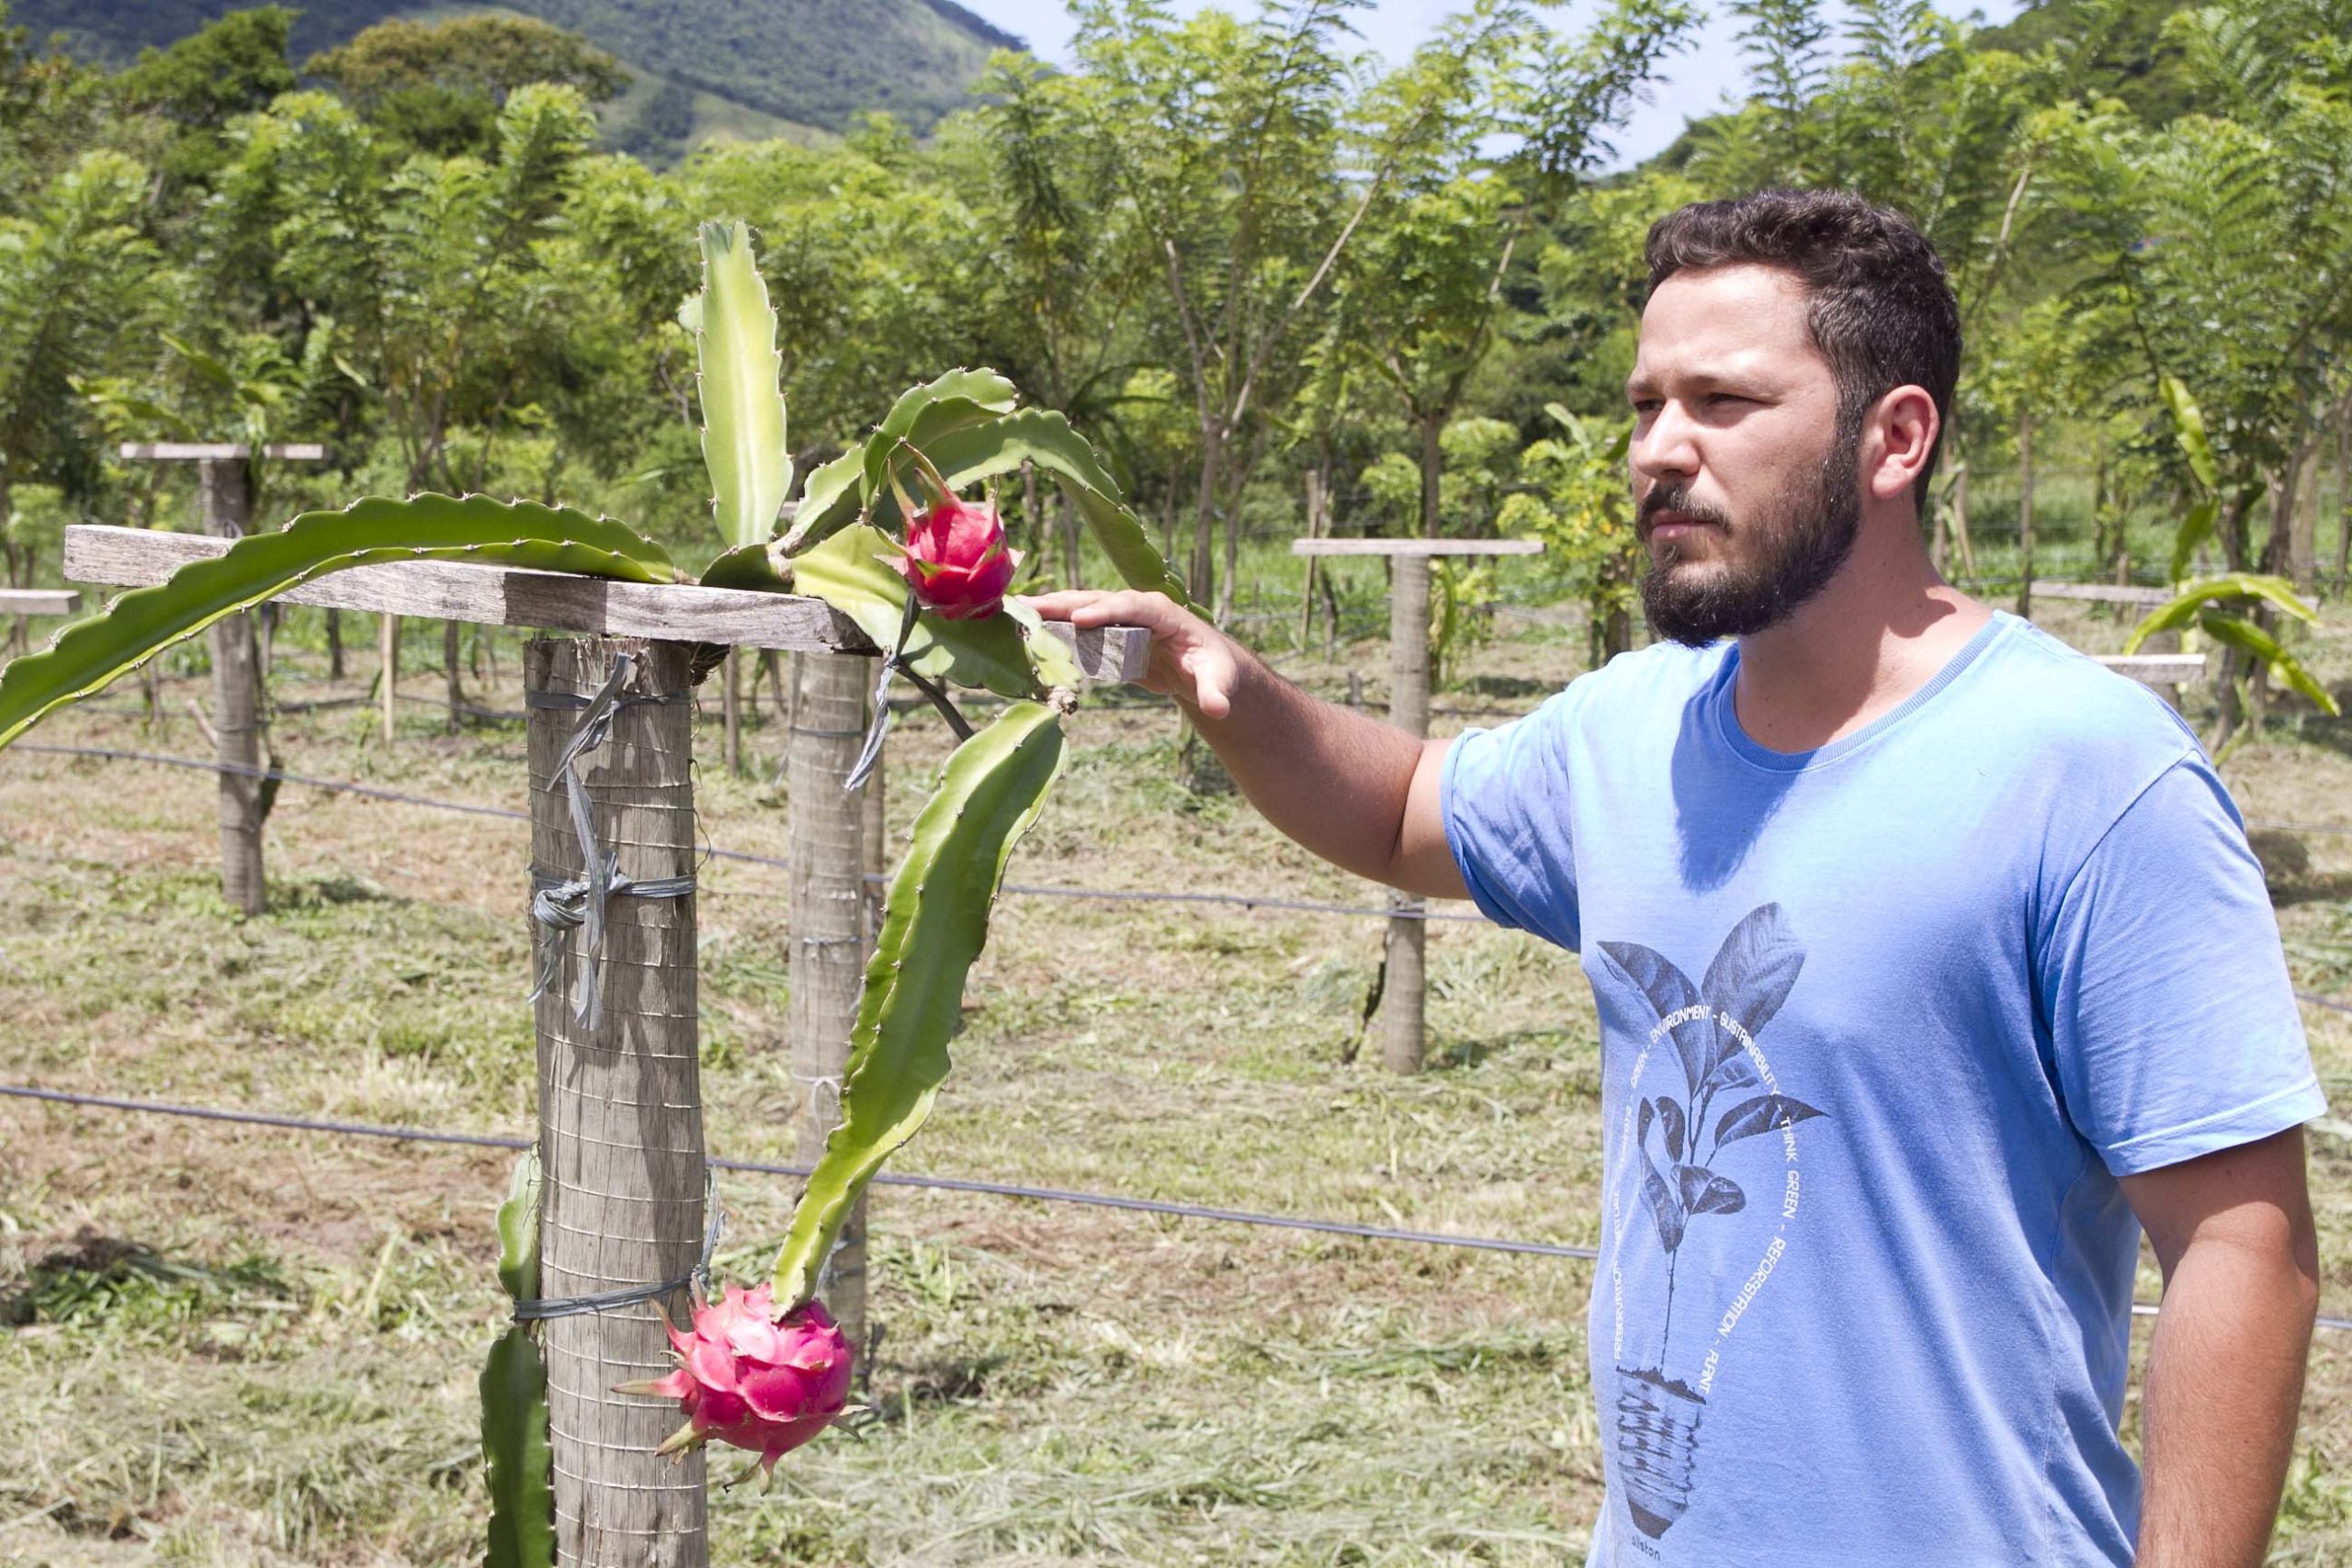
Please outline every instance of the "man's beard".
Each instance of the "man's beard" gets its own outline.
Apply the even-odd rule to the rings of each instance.
[[[1702,564],[1698,571],[1674,571],[1679,554],[1671,542],[1657,551],[1640,583],[1645,617],[1656,634],[1696,649],[1725,637],[1747,637],[1781,623],[1824,589],[1850,555],[1860,526],[1859,423],[1842,415],[1815,481],[1792,485],[1759,515],[1736,523],[1725,513],[1693,499],[1683,482],[1659,483],[1642,499],[1637,532],[1646,540],[1650,518],[1662,510],[1679,512],[1718,527],[1717,559]],[[1752,559],[1738,560],[1734,551],[1742,546]]]

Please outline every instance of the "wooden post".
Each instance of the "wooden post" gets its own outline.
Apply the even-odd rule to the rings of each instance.
[[[1412,896],[1393,892],[1390,906],[1398,912],[1388,923],[1385,945],[1385,980],[1382,1008],[1383,1063],[1391,1073],[1412,1074],[1420,1070],[1425,1046],[1427,904]],[[1390,724],[1419,739],[1427,737],[1430,703],[1430,569],[1428,556],[1398,556],[1393,560],[1389,707]]]
[[[2030,412],[2018,415],[2016,442],[2018,468],[2018,507],[2020,583],[2014,611],[2021,618],[2030,617],[2034,560],[2034,478],[2032,447],[2033,420]]]
[[[891,868],[886,802],[887,741],[859,792],[861,811],[861,841],[863,859],[862,898],[864,920],[862,955],[869,960],[879,938],[887,900],[887,884],[883,881]]]
[[[1305,475],[1307,537],[1316,540],[1325,535],[1322,474],[1318,469],[1309,468]],[[1303,650],[1309,646],[1320,557],[1310,555],[1306,558],[1306,570],[1299,645]]]
[[[740,666],[738,651],[730,647],[724,656],[722,671],[722,707],[726,770],[731,777],[741,774],[741,727]]]
[[[861,749],[871,667],[865,660],[796,656],[797,700],[787,740],[790,976],[789,1010],[790,1071],[805,1090],[797,1156],[803,1164],[816,1159],[839,1116],[841,1083],[863,979],[865,908],[862,879],[865,864],[862,802],[842,788]],[[846,1338],[863,1353],[865,1343],[865,1214],[861,1199],[820,1273],[820,1292]]]
[[[1309,538],[1293,540],[1293,554],[1306,556],[1385,556],[1392,560],[1389,716],[1391,723],[1418,738],[1427,738],[1430,706],[1430,558],[1434,556],[1537,555],[1544,548],[1538,541],[1409,538]],[[1426,983],[1425,962],[1427,923],[1424,902],[1401,894],[1391,894],[1391,908],[1398,912],[1388,923],[1381,1004],[1384,1065],[1393,1073],[1418,1073],[1425,1050]],[[1351,671],[1351,705],[1361,706],[1361,684]]]
[[[592,1028],[576,1017],[571,991],[582,962],[580,933],[534,928],[535,953],[560,943],[563,959],[536,1002],[541,1156],[545,1174],[541,1231],[543,1296],[584,1296],[688,1275],[704,1238],[706,1155],[698,1077],[695,898],[676,898],[616,897],[608,904],[600,959],[602,1013]],[[690,875],[697,859],[692,783],[691,649],[687,644],[601,637],[532,640],[525,656],[534,885],[579,878],[585,863],[560,762],[588,700],[606,682],[619,654],[635,656],[627,693],[654,700],[620,707],[602,745],[574,763],[588,792],[597,846],[617,856],[619,874],[640,880]],[[674,1406],[611,1393],[614,1384],[664,1376],[673,1365],[661,1319],[650,1304],[548,1319],[545,1328],[559,1563],[567,1568],[701,1568],[707,1562],[704,1457],[697,1451],[675,1465],[652,1451],[680,1422]],[[661,1304],[681,1324],[691,1316],[691,1293],[682,1288]]]
[[[224,899],[244,915],[258,915],[266,905],[262,841],[265,781],[256,776],[262,765],[259,652],[252,615],[243,612],[217,621],[209,630],[214,695],[212,721],[218,761],[219,821]],[[232,541],[247,532],[249,492],[243,457],[201,460],[198,465],[198,519],[204,535]]]
[[[381,737],[388,746],[394,741],[396,725],[395,707],[400,647],[400,623],[397,615],[386,613],[379,618],[379,684]]]

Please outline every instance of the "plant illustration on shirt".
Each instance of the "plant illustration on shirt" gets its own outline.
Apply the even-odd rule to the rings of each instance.
[[[1787,1129],[1825,1113],[1782,1091],[1754,1042],[1782,1007],[1806,958],[1778,904],[1765,904],[1743,918],[1727,935],[1697,986],[1666,956],[1636,942],[1600,942],[1603,962],[1647,1001],[1658,1021],[1650,1039],[1669,1038],[1681,1068],[1685,1095],[1643,1095],[1634,1113],[1642,1198],[1668,1261],[1667,1289],[1657,1364],[1648,1370],[1620,1369],[1619,1420],[1621,1465],[1635,1525],[1655,1540],[1688,1507],[1698,1415],[1713,1364],[1697,1390],[1668,1375],[1679,1258],[1692,1224],[1703,1219],[1736,1216],[1747,1208],[1747,1191],[1715,1167],[1729,1147],[1763,1133]],[[1663,1170],[1652,1156],[1652,1132],[1666,1159]],[[1793,1170],[1783,1221],[1794,1213]],[[1784,1133],[1788,1161],[1794,1166],[1793,1133]],[[1780,1255],[1777,1237],[1766,1267]]]

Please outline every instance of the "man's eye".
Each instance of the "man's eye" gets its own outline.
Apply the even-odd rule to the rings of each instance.
[[[1632,400],[1632,407],[1637,415],[1646,416],[1656,413],[1662,406],[1661,400],[1638,398]]]
[[[1715,392],[1708,395],[1705,400],[1710,406],[1724,407],[1747,403],[1753,400],[1742,395],[1726,392]]]

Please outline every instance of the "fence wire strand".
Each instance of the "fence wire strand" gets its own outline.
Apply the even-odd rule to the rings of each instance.
[[[1520,1239],[1475,1236],[1366,1225],[1312,1217],[1258,1213],[1166,1201],[939,1176],[885,1172],[872,1178],[874,1185],[1002,1197],[1118,1210],[1166,1217],[1255,1227],[1285,1229],[1355,1239],[1591,1261],[1599,1259],[1599,1248]],[[340,1136],[517,1151],[531,1147],[530,1140],[514,1136],[386,1125],[80,1093],[27,1085],[0,1084],[0,1097],[133,1113],[154,1114]],[[707,1162],[717,1170],[805,1179],[808,1166],[712,1156]],[[2320,1315],[2315,1326],[2335,1331],[2352,1330],[2352,1318]],[[2159,1316],[2158,1304],[2134,1302],[2131,1311],[2134,1316]]]

